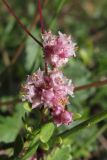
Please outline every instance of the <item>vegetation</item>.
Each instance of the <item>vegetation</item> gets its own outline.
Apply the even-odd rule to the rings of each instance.
[[[30,110],[28,103],[21,103],[21,86],[26,79],[27,75],[31,74],[39,68],[43,68],[44,65],[43,60],[43,55],[41,47],[29,36],[19,24],[17,20],[11,14],[6,7],[3,0],[0,3],[0,71],[0,160],[25,160],[30,159],[34,155],[39,156],[39,152],[41,155],[41,159],[48,160],[103,160],[107,158],[107,84],[107,68],[106,70],[107,62],[107,32],[106,28],[107,22],[107,1],[105,0],[100,1],[94,0],[95,1],[89,0],[56,0],[52,1],[46,0],[42,1],[43,14],[43,18],[45,30],[52,30],[52,32],[56,34],[59,30],[67,34],[71,34],[77,44],[76,58],[70,59],[68,64],[62,69],[67,77],[72,79],[76,87],[75,90],[75,97],[70,100],[71,102],[68,107],[70,111],[74,112],[74,121],[71,125],[67,126],[62,125],[58,128],[51,122],[46,123],[41,121],[42,113],[39,109]],[[19,18],[37,40],[41,41],[41,27],[39,17],[38,5],[36,0],[17,0],[15,1],[9,0],[8,3]],[[47,112],[45,111],[45,117]]]

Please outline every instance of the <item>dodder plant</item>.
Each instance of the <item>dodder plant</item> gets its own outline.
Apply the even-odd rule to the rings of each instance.
[[[101,85],[106,84],[107,80],[102,81],[95,83],[78,87],[74,87],[72,81],[66,78],[61,71],[61,67],[67,63],[69,58],[75,57],[75,43],[73,42],[71,37],[58,31],[58,35],[53,35],[51,31],[44,31],[44,27],[42,18],[42,14],[40,0],[38,0],[38,5],[40,16],[41,28],[41,32],[42,42],[38,41],[29,31],[22,23],[13,11],[9,5],[6,0],[2,0],[9,10],[29,36],[30,36],[39,44],[43,51],[44,57],[44,70],[40,70],[36,71],[33,75],[29,75],[26,82],[22,87],[23,95],[23,100],[27,100],[27,101],[32,109],[37,108],[41,113],[41,122],[38,128],[33,129],[27,124],[26,117],[24,120],[25,125],[28,133],[23,144],[21,137],[17,137],[14,152],[13,159],[27,160],[28,159],[32,160],[37,159],[52,159],[48,156],[47,158],[45,154],[47,150],[50,152],[51,149],[58,145],[63,145],[62,150],[59,154],[60,158],[61,158],[63,152],[70,152],[64,149],[64,140],[67,137],[72,135],[78,132],[79,130],[97,123],[107,117],[107,110],[101,113],[92,117],[69,130],[63,132],[59,134],[57,131],[57,127],[63,124],[68,125],[73,121],[73,117],[77,116],[78,117],[79,115],[68,111],[67,106],[69,103],[69,95],[73,97],[74,91]],[[66,157],[65,155],[66,159],[70,159],[72,157]]]

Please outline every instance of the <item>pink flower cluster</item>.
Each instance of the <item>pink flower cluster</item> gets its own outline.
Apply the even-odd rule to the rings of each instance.
[[[23,100],[27,100],[32,105],[32,109],[38,107],[46,107],[48,108],[55,123],[58,125],[64,124],[67,125],[72,122],[72,113],[68,111],[67,110],[67,106],[69,103],[69,95],[73,96],[74,85],[73,85],[71,80],[67,79],[59,69],[59,67],[60,67],[67,63],[69,58],[75,56],[75,43],[72,42],[71,37],[61,33],[59,31],[58,36],[52,35],[53,34],[49,31],[50,32],[46,32],[42,35],[43,43],[45,57],[46,63],[52,68],[47,72],[49,73],[45,73],[45,71],[38,70],[37,72],[30,76],[28,76],[27,80],[24,86],[23,87],[23,91],[24,95],[23,96]]]
[[[36,155],[32,156],[29,160],[37,160],[36,156],[34,156]]]
[[[32,104],[32,108],[35,108],[41,106],[48,107],[54,120],[54,121],[57,125],[64,124],[69,124],[72,120],[72,114],[69,112],[65,110],[65,108],[69,102],[68,98],[68,94],[69,95],[73,96],[73,93],[74,87],[71,80],[69,80],[65,77],[61,71],[55,70],[49,72],[48,75],[45,75],[44,71],[38,70],[37,72],[30,76],[28,76],[26,83],[23,87],[24,97],[23,95],[23,100],[26,100]]]
[[[66,34],[62,34],[61,32],[58,32],[58,36],[52,34],[50,30],[49,32],[45,32],[43,35],[42,33],[43,45],[45,52],[47,63],[54,67],[60,67],[67,63],[69,58],[71,57],[75,57],[76,56],[75,53],[75,43],[72,41],[71,36],[67,36]]]

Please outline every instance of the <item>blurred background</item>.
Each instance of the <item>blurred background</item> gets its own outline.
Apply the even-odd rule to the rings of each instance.
[[[76,52],[77,57],[74,59],[71,58],[69,62],[63,69],[65,75],[72,79],[75,85],[77,86],[86,84],[101,80],[107,77],[107,0],[52,0],[42,0],[44,24],[46,30],[51,30],[55,35],[59,31],[72,35],[76,43],[78,48]],[[32,73],[38,69],[43,67],[43,56],[41,48],[28,36],[27,36],[23,30],[18,24],[14,18],[9,13],[1,0],[0,5],[0,160],[7,159],[8,155],[12,154],[11,144],[12,144],[23,126],[21,118],[25,113],[23,106],[23,104],[19,102],[21,84],[26,80],[26,76]],[[104,121],[95,126],[83,130],[75,135],[74,137],[67,140],[65,149],[60,149],[60,153],[66,152],[71,155],[73,160],[107,160],[107,120]],[[82,115],[82,119],[85,119],[107,108],[107,85],[97,88],[92,88],[85,90],[76,92],[75,97],[71,99],[71,105],[69,106],[69,110],[80,113]],[[35,36],[40,40],[41,36],[39,17],[37,6],[37,0],[23,0],[9,0],[8,3],[10,4],[17,15],[32,33]],[[36,111],[34,115],[30,118],[33,119],[33,125],[38,125],[36,119]],[[50,152],[51,158],[48,156],[47,160],[54,160],[52,151],[51,154]],[[74,122],[69,128],[76,124],[80,123],[80,120]],[[62,126],[59,130],[65,130],[67,127]],[[57,154],[57,148],[55,153]],[[6,156],[1,156],[4,154]],[[68,158],[63,159],[68,160]],[[5,149],[4,151],[3,146]]]

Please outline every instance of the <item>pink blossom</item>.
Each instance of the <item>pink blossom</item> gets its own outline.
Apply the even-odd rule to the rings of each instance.
[[[55,116],[59,116],[64,109],[65,108],[63,108],[60,106],[54,106],[52,109],[52,115]]]
[[[62,66],[67,63],[70,57],[75,57],[75,44],[72,40],[71,36],[67,36],[66,34],[62,34],[61,32],[58,32],[58,35],[53,35],[50,31],[43,34],[42,33],[43,45],[44,51],[46,59],[45,59],[48,65],[52,69],[48,69],[48,73],[47,74],[39,69],[37,72],[27,77],[26,83],[23,87],[23,98],[24,102],[26,100],[32,105],[32,109],[36,108],[37,107],[47,107],[50,112],[53,119],[56,124],[59,125],[63,124],[67,125],[72,122],[72,113],[68,112],[66,108],[66,107],[69,103],[69,95],[73,97],[74,87],[72,81],[65,77],[61,71],[58,68]]]
[[[54,93],[53,88],[45,90],[43,88],[42,92],[42,96],[41,99],[44,103],[45,101],[45,106],[48,106],[46,105],[51,106],[54,104],[52,104],[52,100],[54,97]]]
[[[24,93],[23,98],[24,102],[26,100],[32,104],[32,108],[34,108],[41,104],[42,104],[41,97],[41,86],[45,85],[44,84],[44,80],[43,71],[39,70],[38,69],[37,73],[35,73],[27,78],[26,83],[23,87],[22,90],[23,88],[23,95]]]
[[[53,114],[53,118],[54,122],[58,125],[56,126],[60,126],[62,124],[68,125],[73,121],[72,118],[72,113],[65,110],[62,111],[58,114],[53,113],[55,114]]]
[[[55,52],[58,52],[56,54],[60,55],[60,57],[65,58],[71,57],[74,56],[75,57],[76,56],[75,53],[75,43],[72,42],[71,36],[67,36],[66,34],[61,34],[63,33],[59,32],[58,31],[59,35],[57,38],[57,45],[55,47]]]
[[[44,49],[45,51],[47,62],[54,67],[60,67],[67,63],[69,58],[71,57],[75,57],[76,56],[75,53],[75,43],[72,41],[71,36],[67,36],[66,34],[63,34],[60,32],[59,31],[57,36],[56,36],[51,33],[51,31],[47,32],[45,32],[42,36]]]
[[[51,31],[47,32],[45,31],[44,35],[43,33],[42,36],[43,42],[43,46],[54,46],[55,45],[57,36],[53,35]]]
[[[64,78],[63,80],[64,77],[62,72],[58,70],[52,70],[54,71],[50,72],[50,82],[53,87],[55,87],[56,85],[56,87],[63,84],[64,82]]]
[[[73,96],[74,86],[72,83],[73,82],[65,77],[64,76],[62,72],[60,71],[55,70],[51,72],[50,75],[50,82],[54,89],[57,94],[60,95],[64,96],[68,95]]]
[[[36,156],[34,156],[36,155],[32,156],[29,160],[37,160]]]
[[[73,119],[69,118],[71,117],[71,114],[65,110],[65,105],[66,107],[69,103],[68,95],[72,95],[71,96],[73,95],[74,84],[73,86],[72,81],[66,78],[61,71],[57,70],[55,70],[49,71],[48,75],[45,75],[43,71],[39,70],[37,72],[30,76],[28,76],[27,80],[24,86],[23,87],[23,100],[27,100],[32,105],[32,109],[33,109],[40,106],[43,107],[41,106],[47,107],[50,111],[55,123],[60,124],[69,124],[69,122]],[[64,120],[64,116],[65,114],[65,118]]]
[[[71,123],[72,121],[72,113],[65,110],[66,111],[62,112],[61,117],[62,124],[66,124],[64,125],[68,124],[67,125]]]

